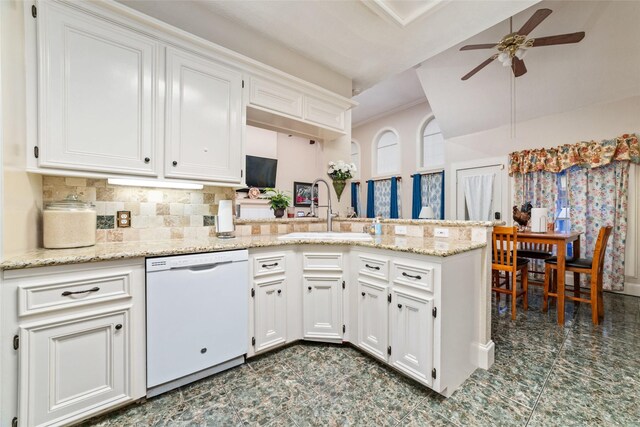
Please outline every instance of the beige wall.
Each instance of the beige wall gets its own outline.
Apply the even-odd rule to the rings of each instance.
[[[26,157],[26,110],[24,48],[23,5],[23,0],[5,0],[0,3],[1,23],[0,21],[2,92],[3,182],[3,257],[38,247],[40,243],[39,214],[42,203],[42,180],[40,176],[25,173]]]
[[[418,143],[421,139],[420,130],[426,119],[431,116],[431,109],[426,101],[407,109],[364,124],[352,130],[352,139],[360,144],[361,156],[361,178],[362,186],[361,191],[362,205],[366,207],[366,180],[374,178],[372,146],[377,135],[382,129],[390,128],[396,131],[399,135],[401,154],[401,169],[398,174],[402,177],[401,186],[402,190],[402,218],[411,218],[411,210],[412,190],[411,175],[418,171]]]

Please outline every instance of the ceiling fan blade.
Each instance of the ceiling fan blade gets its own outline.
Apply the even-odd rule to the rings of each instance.
[[[460,48],[460,51],[472,50],[481,49],[489,49],[494,48],[497,44],[495,43],[493,44],[483,44],[467,45]]]
[[[468,79],[490,63],[497,58],[497,55],[494,55],[489,58],[476,67],[460,79],[464,81]]]
[[[532,47],[548,46],[552,45],[567,44],[580,42],[585,36],[585,32],[577,32],[575,33],[566,34],[543,37],[533,39]]]
[[[512,69],[515,76],[515,77],[519,77],[526,73],[527,71],[524,61],[514,56],[512,59]]]
[[[519,35],[527,35],[534,29],[545,19],[552,13],[552,9],[538,9],[521,28],[518,32]]]

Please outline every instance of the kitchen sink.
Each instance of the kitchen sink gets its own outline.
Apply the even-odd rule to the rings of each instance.
[[[342,241],[372,241],[372,236],[366,233],[348,232],[295,232],[284,235],[278,237],[279,240],[319,240]]]

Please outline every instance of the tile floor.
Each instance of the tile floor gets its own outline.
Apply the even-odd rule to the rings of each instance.
[[[603,425],[640,426],[640,299],[605,293],[606,318],[601,326],[592,327],[589,306],[567,304],[567,323],[564,328],[555,325],[555,311],[540,313],[540,293],[533,287],[529,312],[518,311],[518,320],[511,321],[508,310],[497,310],[494,304],[492,335],[496,345],[495,363],[489,371],[479,370],[450,398],[446,399],[408,380],[350,347],[304,343],[294,345],[255,359],[242,366],[147,401],[89,421],[85,425],[108,426],[223,426],[248,425],[291,426],[332,426],[351,425],[374,426],[398,425],[405,426],[538,426]]]

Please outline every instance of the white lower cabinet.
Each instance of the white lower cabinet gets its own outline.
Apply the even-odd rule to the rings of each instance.
[[[49,425],[63,423],[68,418],[88,410],[95,411],[130,399],[131,394],[129,376],[131,369],[131,361],[129,347],[129,308],[117,311],[20,327],[20,340],[22,348],[20,354],[20,420],[26,425]]]
[[[286,308],[285,277],[281,276],[276,278],[255,282],[255,325],[254,329],[255,345],[255,352],[263,351],[286,342]]]
[[[364,350],[383,361],[387,361],[388,315],[388,287],[373,281],[369,281],[358,279],[358,322],[357,345]]]
[[[303,280],[303,312],[304,338],[317,339],[341,339],[343,335],[342,310],[342,285],[343,281],[342,276],[324,275],[304,275]]]
[[[1,300],[8,301],[13,298],[13,304],[3,303],[2,336],[14,336],[13,357],[3,359],[1,388],[3,393],[0,409],[0,425],[11,425],[11,419],[15,417],[19,426],[49,426],[68,425],[136,400],[146,395],[145,342],[145,272],[143,259],[77,264],[7,271],[2,272]],[[7,395],[5,387],[13,387],[13,392]]]
[[[428,292],[408,291],[394,287],[391,294],[391,302],[389,310],[390,316],[390,354],[389,361],[391,365],[412,377],[428,385],[432,386],[432,378],[434,343],[434,332],[433,313],[434,303],[433,296]]]

